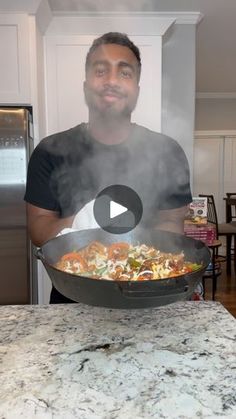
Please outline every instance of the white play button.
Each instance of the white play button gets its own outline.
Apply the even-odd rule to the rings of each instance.
[[[114,201],[110,201],[110,217],[111,219],[124,213],[124,212],[128,211],[128,208],[121,205]]]

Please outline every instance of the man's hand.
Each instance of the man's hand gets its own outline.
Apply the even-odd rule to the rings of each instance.
[[[45,242],[54,237],[64,228],[68,228],[72,226],[74,216],[66,218],[60,218],[58,213],[54,211],[51,211],[40,208],[28,203],[27,204],[27,217],[28,229],[30,237],[33,243],[37,246],[42,246]]]
[[[186,215],[188,211],[188,206],[184,206],[184,207],[174,209],[166,210],[160,210],[158,214],[158,222],[156,226],[157,229],[174,232],[177,233],[184,234],[184,220]]]

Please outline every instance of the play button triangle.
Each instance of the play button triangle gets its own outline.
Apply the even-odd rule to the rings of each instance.
[[[122,214],[128,210],[127,207],[122,206],[124,205],[118,204],[118,203],[114,201],[110,201],[110,217],[111,219]]]

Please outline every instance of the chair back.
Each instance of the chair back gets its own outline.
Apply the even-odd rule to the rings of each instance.
[[[207,198],[207,221],[212,224],[215,225],[216,231],[216,238],[218,241],[218,220],[216,208],[215,203],[214,196],[212,195],[199,194],[199,197],[203,197]]]
[[[226,207],[226,222],[229,223],[233,221],[234,223],[236,220],[236,193],[226,193],[226,199],[225,197]]]

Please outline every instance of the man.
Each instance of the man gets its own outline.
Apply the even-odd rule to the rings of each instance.
[[[141,224],[148,228],[158,228],[183,233],[183,221],[188,205],[192,200],[189,183],[189,169],[185,154],[179,145],[171,138],[153,132],[131,122],[131,115],[138,100],[141,63],[139,50],[126,35],[118,33],[108,33],[94,41],[86,57],[86,76],[84,84],[85,100],[89,110],[89,121],[64,132],[53,135],[41,141],[34,151],[29,162],[26,195],[29,232],[33,243],[40,246],[49,239],[55,236],[66,227],[76,227],[82,208],[94,200],[98,193],[108,186],[118,184],[130,187],[137,192],[143,202],[143,213]]]

